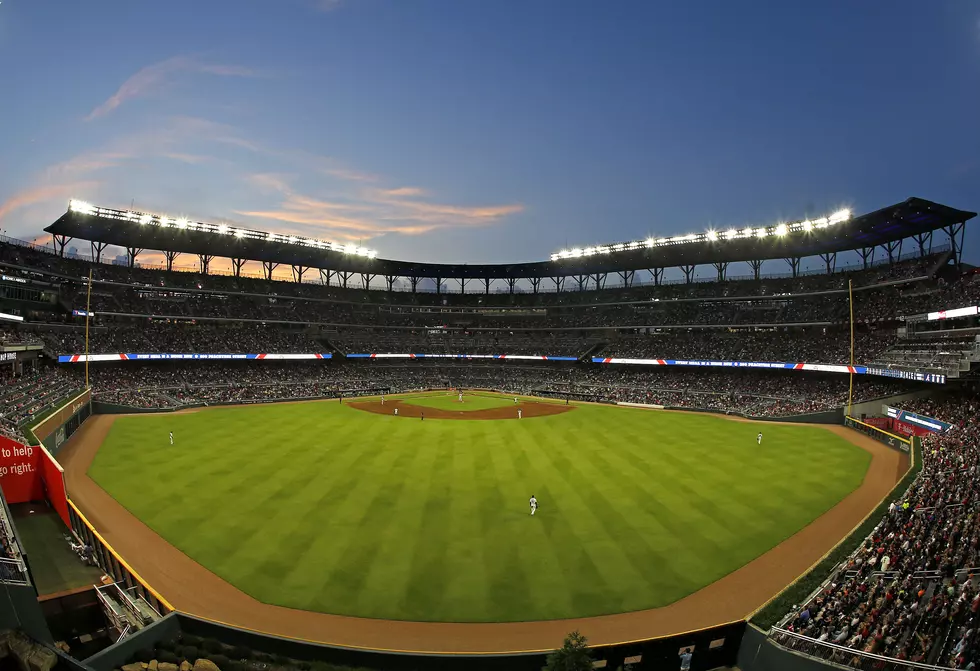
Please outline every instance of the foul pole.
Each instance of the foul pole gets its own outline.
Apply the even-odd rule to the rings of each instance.
[[[853,284],[853,280],[849,280],[848,285],[849,308],[850,320],[850,354],[849,358],[850,366],[849,383],[848,406],[848,416],[852,415],[852,410],[853,388],[855,359],[854,352],[855,343],[854,328]]]
[[[89,378],[89,324],[91,312],[90,308],[92,284],[92,270],[90,269],[88,279],[87,296],[85,322],[85,388],[90,389]]]

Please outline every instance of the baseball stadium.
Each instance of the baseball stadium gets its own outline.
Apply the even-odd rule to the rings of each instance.
[[[5,622],[25,632],[44,668],[178,669],[539,669],[572,632],[585,636],[594,669],[673,669],[685,652],[692,669],[962,669],[980,657],[980,644],[967,625],[977,608],[977,387],[980,275],[961,258],[966,225],[975,213],[914,197],[863,215],[841,210],[816,219],[559,250],[543,262],[492,265],[419,263],[385,259],[371,249],[74,201],[46,230],[50,245],[5,238],[0,245],[4,398],[0,443]],[[114,249],[125,249],[125,263],[109,262]],[[215,269],[214,259],[230,259],[231,272]]]

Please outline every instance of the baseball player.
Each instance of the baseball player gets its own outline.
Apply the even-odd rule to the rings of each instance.
[[[518,408],[518,418],[521,419],[522,419],[522,409],[520,408]]]
[[[757,436],[757,444],[760,445],[761,445],[763,437],[763,436],[762,432],[759,432]]]
[[[530,514],[533,516],[535,513],[538,506],[537,498],[532,494],[529,501],[530,507]]]
[[[518,398],[516,397],[514,397],[514,400],[515,406],[518,402]]]
[[[458,402],[463,402],[463,395],[461,391],[460,391],[458,395]]]
[[[398,416],[398,407],[395,407],[394,410],[394,415],[397,416]]]
[[[171,447],[173,444],[174,446],[174,442],[173,431],[169,432],[169,439]]]
[[[383,406],[385,402],[385,398],[383,394],[382,393],[380,400],[380,401]]]

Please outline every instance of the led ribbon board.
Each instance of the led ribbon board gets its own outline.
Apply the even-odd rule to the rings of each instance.
[[[865,374],[941,384],[946,383],[946,376],[941,374],[927,373],[861,366],[834,364],[776,362],[753,362],[731,361],[650,359],[615,358],[593,357],[591,362],[603,364],[621,364],[663,366],[728,367],[764,369],[803,370],[819,372]]]
[[[896,420],[922,428],[932,432],[939,433],[944,432],[952,428],[952,425],[943,421],[903,410],[889,406],[884,406],[887,416]]]
[[[426,354],[396,353],[357,353],[346,355],[346,358],[358,359],[362,358],[381,359],[420,359],[424,358],[435,359],[492,359],[525,360],[572,361],[577,361],[578,357],[568,356],[526,355],[492,354]]]
[[[117,361],[178,360],[314,360],[331,359],[333,354],[327,353],[262,353],[256,354],[192,353],[114,353],[112,354],[86,354],[59,355],[58,359],[59,363],[81,363],[86,361],[93,362]]]

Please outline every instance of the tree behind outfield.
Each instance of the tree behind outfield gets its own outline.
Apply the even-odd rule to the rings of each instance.
[[[565,638],[561,648],[549,654],[547,660],[546,671],[592,671],[592,660],[587,645],[587,638],[577,631],[573,631]]]

